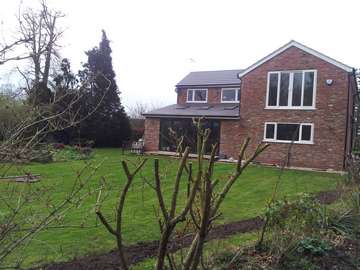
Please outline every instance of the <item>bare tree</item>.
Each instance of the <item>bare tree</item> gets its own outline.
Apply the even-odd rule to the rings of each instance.
[[[16,40],[9,43],[4,42],[0,43],[0,65],[2,65],[10,61],[27,59],[30,58],[30,55],[25,53],[21,53],[21,54],[14,53],[20,46],[25,44],[31,41],[30,39],[23,39],[21,38]]]
[[[64,17],[64,15],[61,11],[51,10],[46,4],[45,0],[41,0],[41,9],[37,10],[29,8],[23,11],[19,10],[18,21],[19,34],[24,42],[25,48],[31,60],[32,64],[31,76],[32,80],[31,86],[32,85],[38,86],[40,82],[47,86],[49,81],[49,74],[52,60],[59,57],[58,47],[59,48],[58,42],[64,31],[57,27],[58,20]],[[27,81],[30,76],[26,76]]]
[[[162,107],[162,104],[158,103],[148,103],[138,102],[131,106],[127,106],[127,110],[128,114],[131,119],[142,119],[146,118],[143,116],[143,114],[148,112],[159,108]]]
[[[218,145],[212,145],[212,148],[209,160],[205,160],[205,153],[211,131],[202,129],[201,118],[195,121],[197,127],[197,155],[195,167],[197,169],[193,171],[193,166],[189,159],[190,147],[183,148],[182,144],[183,138],[179,138],[178,152],[180,156],[169,206],[167,206],[164,197],[164,193],[161,186],[163,180],[158,159],[154,159],[154,182],[146,180],[150,187],[153,188],[158,199],[157,206],[159,214],[157,216],[161,234],[157,257],[156,270],[162,270],[166,268],[166,258],[171,269],[176,269],[176,263],[169,252],[169,244],[172,240],[174,236],[174,231],[178,224],[186,221],[191,223],[191,228],[194,228],[192,242],[187,254],[181,261],[181,269],[197,269],[202,258],[204,246],[207,237],[213,226],[214,221],[220,216],[219,209],[234,184],[239,178],[248,165],[270,145],[266,144],[259,144],[253,152],[247,153],[250,140],[249,138],[245,139],[240,150],[237,161],[231,174],[224,178],[225,182],[223,188],[218,191],[214,188],[218,185],[219,180],[214,177],[215,164]],[[122,234],[122,230],[113,230],[107,221],[102,215],[98,203],[96,213],[108,231],[118,238]],[[179,209],[181,179],[187,179],[188,191],[184,206]],[[120,258],[123,269],[129,269],[123,251],[123,243],[118,241],[118,247],[121,255]],[[128,181],[121,194],[120,202],[124,202],[130,182]],[[126,175],[134,176],[136,174],[129,174],[125,166],[124,168]],[[117,225],[120,221],[118,212],[117,219]],[[124,205],[122,203],[118,209],[123,209]],[[140,170],[142,162],[135,171]],[[100,199],[101,193],[98,194]]]

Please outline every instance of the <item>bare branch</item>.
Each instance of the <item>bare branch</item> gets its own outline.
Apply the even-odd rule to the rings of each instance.
[[[177,203],[177,198],[179,190],[180,180],[182,176],[184,168],[186,164],[186,161],[188,157],[190,151],[190,147],[186,147],[182,157],[179,163],[179,165],[176,176],[175,181],[174,189],[172,198],[170,212],[169,217],[172,218],[174,217]]]
[[[161,189],[161,184],[159,170],[159,160],[155,158],[154,163],[155,182],[156,191],[159,204],[161,210],[165,221],[169,219],[169,215],[166,209],[165,203],[164,202],[163,195]]]

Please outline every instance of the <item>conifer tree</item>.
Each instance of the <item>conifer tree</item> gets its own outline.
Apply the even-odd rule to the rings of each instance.
[[[96,107],[95,112],[91,116],[81,123],[81,138],[90,140],[94,140],[96,146],[107,147],[120,146],[124,140],[129,139],[131,133],[129,120],[121,103],[120,98],[120,93],[115,80],[115,73],[113,69],[112,62],[110,43],[104,30],[102,32],[102,39],[98,47],[95,47],[86,53],[88,57],[88,61],[84,66],[84,70],[81,72],[82,76],[92,76],[97,78],[91,85],[83,105],[85,110],[92,110]]]

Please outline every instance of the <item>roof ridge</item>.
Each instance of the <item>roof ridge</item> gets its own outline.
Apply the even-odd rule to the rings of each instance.
[[[232,69],[216,70],[204,70],[190,71],[189,73],[205,72],[210,72],[225,71],[233,71],[244,70],[246,69],[242,69],[238,68],[240,69]]]

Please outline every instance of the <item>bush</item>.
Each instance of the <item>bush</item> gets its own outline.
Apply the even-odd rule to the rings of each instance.
[[[54,149],[57,150],[64,149],[65,147],[66,146],[62,143],[54,143],[53,146]]]
[[[315,197],[306,194],[302,194],[292,201],[285,199],[272,202],[266,210],[265,215],[266,225],[263,230],[263,242],[260,246],[271,259],[274,269],[323,269],[322,264],[326,264],[327,258],[333,258],[337,259],[338,254],[337,245],[342,242],[339,240],[348,237],[351,239],[359,239],[360,235],[360,193],[357,186],[351,189],[347,189],[345,194],[343,194],[341,203],[331,207],[327,207],[320,204]],[[343,254],[340,247],[341,256],[347,256],[349,255]]]
[[[308,194],[301,194],[291,201],[286,199],[275,201],[269,205],[265,211],[265,218],[267,221],[267,227],[272,231],[293,231],[298,230],[306,232],[318,231],[326,226],[325,208],[323,207],[315,197]]]
[[[265,245],[277,262],[282,259],[286,254],[295,249],[300,241],[306,237],[311,237],[320,235],[323,229],[327,227],[327,217],[325,209],[318,201],[315,197],[308,194],[301,194],[291,201],[287,199],[278,200],[271,203],[265,211],[266,226],[262,229],[265,236],[263,240]],[[262,248],[264,248],[263,242],[261,244]]]
[[[348,173],[345,182],[346,185],[359,185],[360,183],[360,157],[359,153],[353,153],[353,155],[351,158],[347,159],[347,169]]]
[[[95,143],[95,141],[93,140],[81,139],[77,139],[72,142],[72,145],[74,145],[74,147],[86,147],[93,148],[93,147]]]
[[[336,212],[332,213],[329,217],[328,225],[329,229],[330,229],[336,233],[346,236],[351,237],[360,238],[360,191],[356,190],[351,190],[343,199],[343,203]]]
[[[300,269],[317,270],[324,269],[319,266],[321,259],[326,261],[329,254],[330,256],[330,252],[334,250],[334,246],[330,242],[325,239],[322,239],[318,237],[305,237],[298,242],[295,248],[286,253],[281,259],[278,269],[287,270]]]
[[[306,237],[300,241],[296,249],[296,253],[304,255],[318,256],[322,256],[326,255],[329,251],[333,250],[332,246],[329,242],[324,240],[317,237],[314,238],[310,237]]]
[[[22,99],[16,99],[16,98],[6,94],[0,93],[0,141],[5,140],[10,136],[15,129],[21,122],[25,118],[29,115],[29,111],[31,111],[31,108],[23,103]]]
[[[33,152],[33,156],[30,161],[34,162],[45,163],[49,163],[53,161],[53,153],[47,149],[42,149],[40,150],[34,150]]]
[[[63,148],[61,145],[60,147],[58,143],[56,149],[53,145],[53,150],[52,150],[55,162],[56,161],[60,161],[79,160],[84,160],[89,159],[93,156],[92,155],[93,152],[91,147],[72,146],[66,146],[65,144]]]

